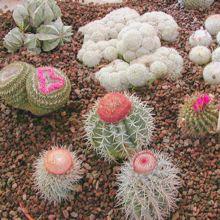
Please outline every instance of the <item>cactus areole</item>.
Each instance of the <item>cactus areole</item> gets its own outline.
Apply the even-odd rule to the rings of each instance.
[[[48,172],[48,173],[56,175],[63,175],[67,173],[72,168],[73,164],[73,160],[70,152],[66,149],[62,149],[64,148],[60,149],[55,149],[48,151],[45,157],[44,162],[45,167]]]
[[[143,151],[142,151],[134,155],[132,162],[132,166],[134,171],[135,172],[139,174],[148,174],[152,173],[155,168],[156,168],[157,164],[157,160],[155,156],[151,151],[147,150]]]
[[[109,123],[116,123],[126,118],[130,112],[132,108],[132,104],[130,100],[124,95],[120,93],[110,93],[106,95],[100,100],[99,105],[97,111],[97,113],[102,121]]]
[[[65,83],[65,81],[63,77],[56,74],[54,68],[52,67],[39,67],[37,70],[37,76],[39,80],[39,91],[43,94],[47,95],[64,87]]]

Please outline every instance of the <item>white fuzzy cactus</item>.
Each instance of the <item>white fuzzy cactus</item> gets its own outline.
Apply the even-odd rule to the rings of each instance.
[[[220,62],[211,62],[211,63],[207,65],[204,69],[203,73],[203,77],[206,83],[208,84],[215,85],[220,84]]]
[[[196,31],[190,36],[189,41],[189,42],[192,47],[199,46],[205,46],[207,47],[211,45],[212,41],[212,37],[207,30],[201,29]]]
[[[216,62],[220,62],[220,47],[219,47],[215,49],[212,54],[212,61]]]
[[[35,171],[34,175],[35,183],[37,189],[41,196],[51,202],[57,203],[68,198],[68,194],[74,189],[73,186],[81,177],[82,173],[80,167],[81,162],[77,158],[74,152],[72,152],[68,149],[63,147],[54,147],[48,151],[44,151],[36,161],[35,166]]]
[[[219,31],[216,38],[218,44],[220,45],[220,31]]]
[[[155,11],[151,12],[148,12],[142,15],[137,21],[142,22],[146,22],[149,24],[150,24],[155,27],[155,28],[158,32],[160,38],[165,41],[172,42],[176,40],[179,35],[179,29],[180,29],[178,25],[172,16],[165,13],[161,11]]]
[[[217,34],[220,30],[220,14],[214,14],[216,15],[212,15],[207,18],[205,22],[205,27],[211,35],[217,35]]]
[[[119,40],[117,47],[119,54],[122,55],[125,61],[130,62],[135,59],[141,56],[152,53],[161,46],[160,40],[154,27],[153,26],[146,23],[142,23],[134,22],[136,23],[131,23],[131,24],[122,29],[118,36],[118,40]]]
[[[208,63],[211,59],[211,52],[207,47],[203,46],[197,46],[193,48],[192,48],[189,54],[189,59],[194,63],[200,65],[204,65]]]
[[[121,173],[119,174],[117,179],[118,185],[118,191],[117,196],[118,204],[121,205],[124,210],[126,215],[126,219],[139,220],[162,220],[169,216],[170,212],[176,208],[176,204],[178,192],[178,188],[180,187],[180,179],[178,176],[179,171],[168,156],[162,153],[154,152],[147,150],[135,154],[131,161],[124,164],[121,169]]]

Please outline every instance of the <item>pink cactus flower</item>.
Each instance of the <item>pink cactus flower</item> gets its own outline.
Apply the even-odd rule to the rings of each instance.
[[[211,102],[211,97],[207,94],[203,94],[199,96],[193,105],[193,110],[196,112],[200,112],[204,110],[207,105]]]

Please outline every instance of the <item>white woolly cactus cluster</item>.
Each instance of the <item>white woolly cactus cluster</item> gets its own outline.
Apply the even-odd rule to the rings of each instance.
[[[212,41],[212,37],[207,30],[201,29],[196,31],[190,36],[189,41],[189,42],[192,47],[199,46],[204,46],[209,47],[211,45]]]
[[[200,65],[204,65],[210,62],[211,58],[211,52],[207,47],[203,46],[197,46],[192,48],[189,54],[189,59],[194,63]]]
[[[183,59],[181,56],[175,49],[166,47],[161,47],[158,49],[152,54],[141,57],[138,59],[133,61],[132,64],[135,63],[140,63],[145,65],[150,68],[150,72],[152,73],[154,77],[152,78],[157,78],[157,79],[165,76],[174,80],[179,78],[182,76],[182,72],[184,63],[183,64]]]
[[[44,151],[36,161],[35,166],[35,171],[34,175],[35,183],[36,188],[42,197],[50,202],[58,203],[68,198],[69,193],[73,190],[73,186],[81,177],[82,172],[80,167],[81,163],[77,158],[74,152],[72,152],[68,149],[64,147],[54,147],[48,151]]]
[[[176,40],[179,35],[179,29],[180,29],[178,25],[172,16],[160,11],[151,11],[153,12],[148,12],[142,15],[137,21],[146,23],[150,24],[155,27],[155,28],[158,32],[159,37],[163,40],[165,41],[172,42]]]
[[[217,40],[217,42],[220,46],[220,31],[219,31],[216,38]]]
[[[205,81],[207,84],[216,85],[220,84],[220,62],[211,62],[211,63],[207,65],[204,69],[203,73],[203,77]]]
[[[152,53],[161,46],[161,43],[159,37],[157,36],[157,32],[153,26],[149,24],[145,23],[134,22],[122,29],[118,36],[118,40],[117,47],[119,54],[122,56],[125,61],[130,62],[135,59],[144,55]]]
[[[210,16],[206,19],[205,23],[205,27],[211,35],[217,35],[220,30],[220,14],[215,14]]]
[[[220,62],[220,47],[216,48],[212,53],[212,61],[215,62]]]
[[[137,87],[146,85],[147,83],[153,79],[153,75],[149,72],[149,68],[142,64],[134,64],[130,65],[127,63],[121,60],[117,59],[108,65],[104,67],[99,71],[95,73],[96,78],[104,88],[108,91],[121,91],[126,90],[132,86]]]
[[[142,151],[134,155],[131,162],[127,162],[122,166],[121,171],[117,178],[118,184],[118,192],[117,194],[118,204],[121,205],[124,210],[126,215],[126,219],[143,220],[162,220],[169,216],[170,212],[176,208],[176,204],[178,192],[178,188],[180,187],[180,179],[178,176],[179,171],[177,167],[173,164],[170,158],[166,155],[162,153],[145,150],[147,151]]]

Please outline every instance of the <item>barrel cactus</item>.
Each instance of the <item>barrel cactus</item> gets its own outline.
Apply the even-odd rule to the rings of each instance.
[[[54,147],[48,151],[44,151],[36,161],[35,164],[35,169],[34,176],[35,184],[36,188],[42,197],[50,202],[58,203],[64,200],[68,199],[68,195],[73,189],[73,184],[76,184],[81,177],[82,172],[80,167],[81,163],[77,158],[74,152],[72,152],[68,149],[63,147]]]
[[[217,124],[219,115],[219,111],[214,99],[212,95],[206,94],[195,94],[190,97],[187,97],[183,105],[181,106],[180,111],[178,123],[179,127],[182,128],[183,132],[193,136],[202,136],[206,135],[210,133],[216,132],[217,128]]]
[[[180,185],[180,179],[178,176],[179,171],[176,167],[172,162],[169,157],[162,153],[154,152],[147,150],[136,153],[133,157],[131,162],[127,162],[121,167],[121,172],[118,176],[117,180],[118,184],[118,190],[117,197],[119,205],[121,205],[124,210],[126,214],[126,219],[143,220],[160,220],[164,219],[168,217],[169,213],[175,209],[178,192],[178,189]]]
[[[56,110],[65,105],[68,101],[71,89],[71,85],[69,80],[67,76],[61,71],[55,68],[51,67],[39,67],[36,71],[29,74],[27,78],[26,84],[27,94],[30,105],[30,111],[36,115],[42,115],[47,114]]]
[[[204,9],[208,8],[213,4],[214,0],[178,0],[181,5],[188,9]]]
[[[27,96],[26,91],[26,80],[28,75],[33,73],[35,72],[35,68],[33,66],[23,62],[14,62],[4,68],[0,71],[0,95],[5,102],[13,107],[22,109],[27,110],[28,104]]]
[[[99,154],[103,157],[108,160],[112,160],[123,159],[129,157],[132,153],[141,148],[143,144],[147,145],[150,141],[152,136],[152,132],[154,128],[154,121],[152,115],[152,109],[141,103],[139,99],[135,97],[120,93],[108,93],[99,101],[98,101],[93,109],[86,118],[85,127],[86,132],[88,141],[97,152]]]
[[[22,34],[18,28],[15,28],[13,29],[4,37],[4,41],[3,43],[4,47],[8,50],[9,53],[13,53],[19,50],[19,49],[23,46],[24,38],[23,32]]]

